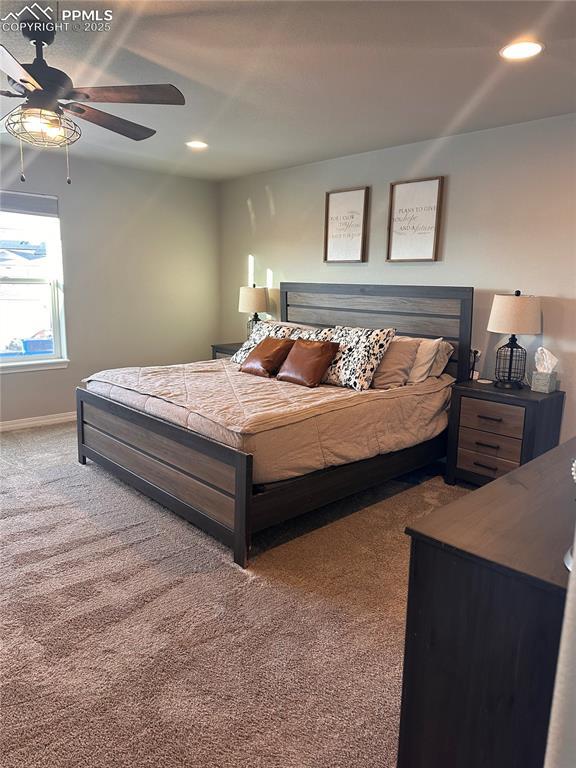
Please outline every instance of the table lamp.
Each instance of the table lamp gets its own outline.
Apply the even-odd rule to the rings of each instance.
[[[504,334],[511,334],[508,343],[497,349],[494,387],[512,389],[522,389],[526,366],[526,350],[517,343],[516,334],[522,334],[535,335],[541,333],[541,303],[539,297],[531,296],[522,296],[518,289],[513,295],[495,295],[487,328],[489,332]]]
[[[251,314],[247,324],[248,337],[250,335],[256,323],[260,321],[258,312],[266,312],[268,309],[268,302],[267,289],[264,287],[258,287],[254,286],[246,286],[240,287],[239,298],[238,311],[242,313],[247,313]]]

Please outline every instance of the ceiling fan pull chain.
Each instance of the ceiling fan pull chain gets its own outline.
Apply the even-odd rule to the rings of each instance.
[[[67,179],[66,179],[68,186],[72,183],[70,175],[69,153],[68,143],[65,146],[66,159],[67,173]]]
[[[24,172],[23,146],[22,141],[23,140],[19,140],[20,152],[20,160],[21,172],[20,181],[25,183],[26,179]]]

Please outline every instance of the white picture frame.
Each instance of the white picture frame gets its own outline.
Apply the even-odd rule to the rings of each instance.
[[[387,262],[410,262],[436,261],[438,257],[438,249],[441,219],[442,196],[444,176],[433,177],[406,181],[395,182],[390,185]]]
[[[329,263],[360,263],[366,261],[367,230],[369,195],[369,187],[360,187],[333,191],[326,193],[325,215],[324,262]]]

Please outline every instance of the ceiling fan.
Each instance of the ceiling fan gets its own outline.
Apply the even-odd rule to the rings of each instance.
[[[168,84],[74,87],[72,80],[65,72],[49,66],[44,59],[43,49],[54,41],[54,32],[45,28],[30,30],[25,28],[22,33],[35,46],[36,56],[31,64],[21,64],[4,46],[0,45],[0,68],[7,76],[12,90],[1,90],[0,95],[9,98],[23,98],[26,102],[4,116],[6,130],[20,140],[41,148],[69,146],[81,136],[80,128],[68,116],[84,120],[137,141],[149,138],[155,134],[155,130],[92,107],[90,103],[126,103],[173,105],[185,105],[184,96],[175,86]]]

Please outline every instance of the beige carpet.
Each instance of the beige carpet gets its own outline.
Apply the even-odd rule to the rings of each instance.
[[[249,572],[235,567],[228,550],[89,462],[85,468],[76,463],[73,427],[65,426],[11,433],[2,437],[2,503],[1,616],[3,625],[1,721],[3,768],[128,768],[393,768],[396,754],[409,545],[404,526],[467,491],[446,486],[440,477],[421,472],[337,504],[262,536]]]

